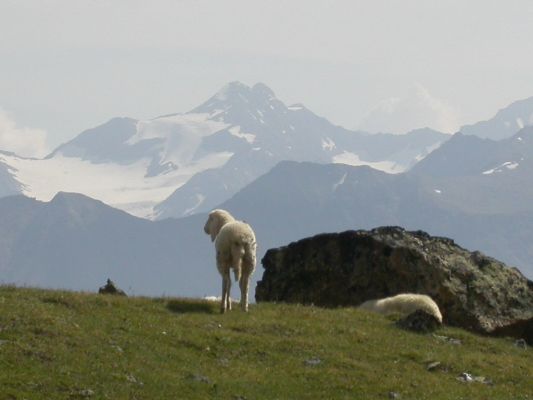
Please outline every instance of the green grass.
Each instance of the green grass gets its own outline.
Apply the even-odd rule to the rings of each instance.
[[[533,350],[516,348],[512,339],[497,339],[478,336],[458,329],[442,328],[436,334],[461,340],[462,344],[456,345],[431,335],[421,335],[397,329],[392,319],[350,308],[330,309],[294,305],[274,304],[252,305],[248,315],[237,309],[225,315],[218,314],[218,305],[197,300],[111,297],[93,294],[0,287],[0,399],[322,399],[388,399],[391,391],[406,399],[533,399]],[[460,382],[455,377],[464,372],[492,379],[494,385]],[[442,363],[435,371],[427,371],[427,365],[436,361]]]

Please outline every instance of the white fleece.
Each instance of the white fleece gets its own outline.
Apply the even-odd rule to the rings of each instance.
[[[442,324],[442,315],[438,306],[432,298],[426,295],[421,294],[405,293],[394,296],[381,299],[365,301],[358,308],[384,314],[393,313],[399,313],[405,315],[411,314],[417,310],[421,310],[433,316]]]
[[[209,216],[204,227],[204,233],[211,235],[211,240],[215,242],[217,268],[222,276],[223,280],[221,307],[221,312],[224,313],[227,309],[231,309],[230,292],[231,286],[230,269],[233,269],[235,278],[239,283],[241,291],[241,307],[244,311],[248,311],[248,291],[250,278],[255,268],[256,260],[256,240],[255,235],[251,227],[246,223],[241,221],[237,221],[230,213],[224,210],[217,209],[212,211]]]

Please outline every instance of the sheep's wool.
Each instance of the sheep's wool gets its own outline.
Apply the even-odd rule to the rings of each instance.
[[[223,287],[221,303],[221,311],[224,312],[231,307],[230,295],[231,281],[229,277],[229,272],[232,269],[241,289],[241,307],[244,311],[248,311],[248,290],[250,278],[255,268],[256,260],[256,240],[255,235],[251,227],[243,221],[236,221],[231,214],[224,210],[217,209],[211,212],[204,227],[204,232],[210,235],[215,244],[217,267],[223,279]]]
[[[386,298],[366,301],[359,306],[359,308],[383,314],[394,313],[400,313],[405,315],[410,314],[418,310],[421,310],[433,316],[442,324],[442,315],[437,304],[436,304],[432,298],[426,295],[409,293],[405,293]]]

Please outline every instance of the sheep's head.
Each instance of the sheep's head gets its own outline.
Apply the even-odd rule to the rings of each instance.
[[[234,221],[234,219],[229,212],[219,209],[211,211],[205,224],[204,229],[205,233],[211,236],[211,240],[214,241],[219,232],[224,225],[229,222]]]

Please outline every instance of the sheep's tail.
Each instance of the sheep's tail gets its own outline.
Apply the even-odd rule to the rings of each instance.
[[[234,272],[235,282],[239,282],[241,277],[242,263],[243,258],[245,254],[245,251],[244,244],[240,242],[234,242],[231,249],[232,254],[232,258],[234,261]]]

